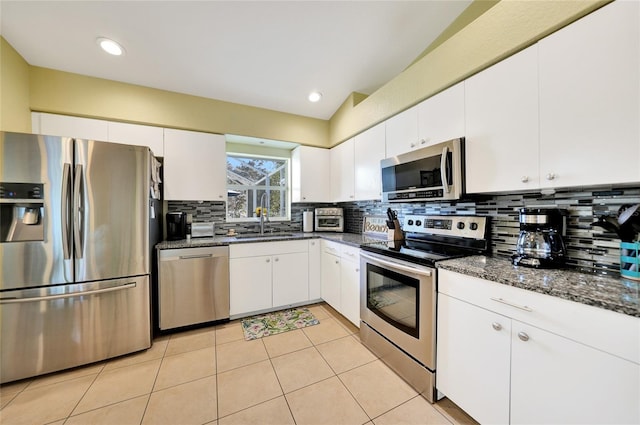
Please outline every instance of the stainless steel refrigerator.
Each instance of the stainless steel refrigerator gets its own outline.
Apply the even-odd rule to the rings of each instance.
[[[66,138],[4,132],[0,137],[0,382],[7,382],[85,364],[151,347],[150,306],[150,244],[149,240],[150,200],[150,150],[144,147]]]

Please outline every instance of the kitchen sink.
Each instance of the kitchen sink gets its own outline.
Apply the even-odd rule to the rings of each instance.
[[[244,234],[235,236],[236,239],[256,239],[275,238],[288,237],[295,236],[291,233],[281,232],[273,232],[271,233],[266,233],[262,234],[256,233]]]

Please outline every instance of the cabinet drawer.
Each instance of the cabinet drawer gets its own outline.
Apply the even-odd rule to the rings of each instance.
[[[350,246],[349,245],[341,244],[341,253],[340,251],[341,258],[346,260],[355,262],[359,262],[359,248]]]
[[[324,240],[322,240],[322,252],[338,256],[340,256],[341,252],[341,244],[336,242]]]
[[[638,318],[551,296],[537,293],[445,270],[439,270],[439,292],[559,335],[634,362],[640,364],[640,319]]]
[[[308,252],[308,240],[294,240],[293,241],[263,242],[235,244],[230,245],[230,258],[252,257],[256,256],[271,255],[299,252]]]

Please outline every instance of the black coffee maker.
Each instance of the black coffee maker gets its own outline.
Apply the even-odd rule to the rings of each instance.
[[[167,240],[180,240],[186,238],[186,229],[187,225],[186,221],[186,213],[182,212],[167,212],[166,215],[166,220]]]
[[[565,266],[566,250],[563,238],[566,234],[566,211],[558,209],[521,208],[519,212],[520,231],[516,247],[516,252],[512,257],[513,264],[537,268],[557,268]]]

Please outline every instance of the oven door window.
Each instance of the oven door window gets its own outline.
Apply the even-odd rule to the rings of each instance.
[[[338,217],[319,217],[318,220],[318,227],[327,228],[336,228],[340,226],[340,218]]]
[[[416,338],[419,337],[418,315],[419,307],[419,280],[372,264],[367,264],[366,291],[367,308],[375,314],[398,329]]]

